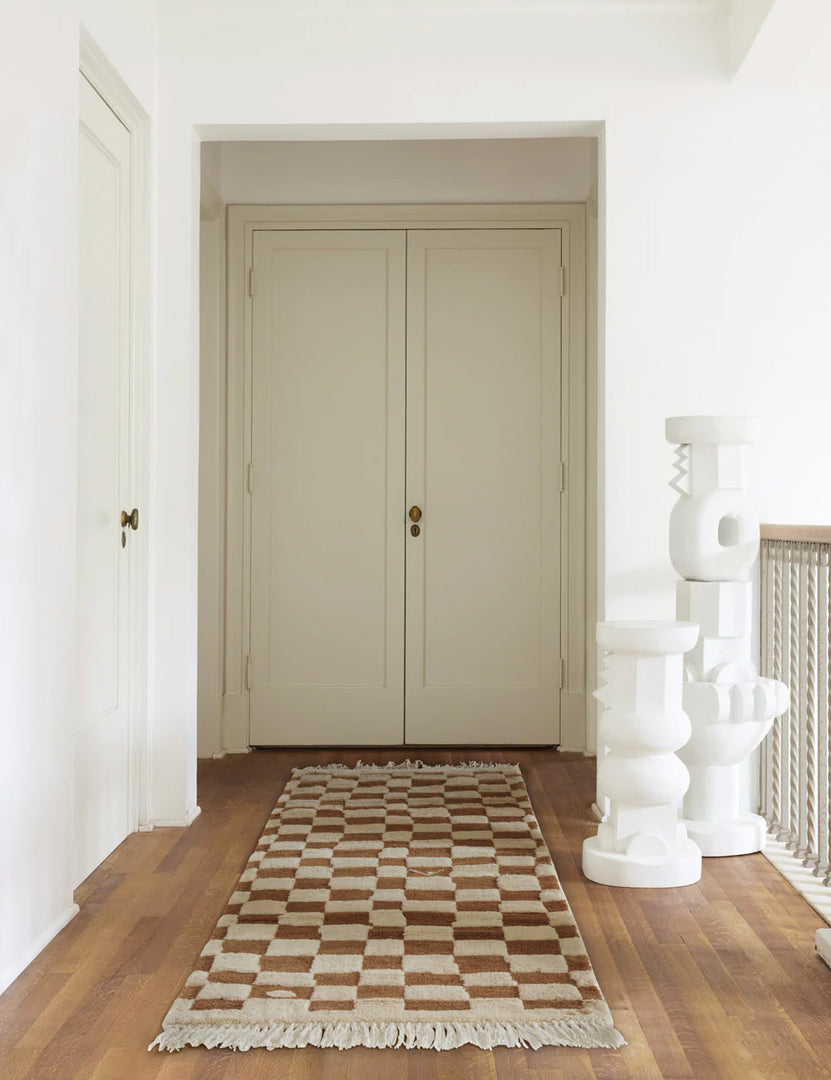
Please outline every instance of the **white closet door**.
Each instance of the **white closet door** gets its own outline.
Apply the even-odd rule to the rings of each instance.
[[[129,486],[130,264],[130,134],[84,77],[80,78],[79,194],[80,198],[78,462],[77,523],[77,660],[78,718],[75,736],[75,827],[74,878],[80,883],[129,833],[129,730],[128,701],[129,618],[128,575],[129,546],[121,548],[120,510],[131,510]]]
[[[408,252],[407,504],[421,508],[420,535],[407,535],[406,742],[418,744],[556,743],[559,739],[559,503],[561,330],[559,278],[562,236],[559,230],[485,231],[410,232]]]
[[[292,232],[255,232],[254,246],[252,463],[251,744],[400,744],[403,740],[405,281],[406,246],[404,231]]]

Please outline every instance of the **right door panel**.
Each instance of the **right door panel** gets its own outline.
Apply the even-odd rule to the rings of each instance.
[[[561,230],[410,231],[408,239],[407,376],[407,500],[422,511],[418,536],[407,533],[405,742],[413,744],[551,744],[559,741],[560,407],[561,337],[559,279],[561,252]]]

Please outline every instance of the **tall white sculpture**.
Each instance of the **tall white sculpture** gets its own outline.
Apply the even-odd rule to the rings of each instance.
[[[698,638],[698,626],[688,622],[601,623],[597,629],[597,642],[606,653],[603,675],[607,684],[594,694],[605,706],[599,722],[599,737],[609,750],[598,762],[598,783],[610,800],[610,813],[593,837],[586,839],[583,846],[583,872],[589,879],[606,885],[636,887],[665,887],[687,885],[699,880],[701,873],[701,854],[678,819],[677,804],[686,791],[690,776],[675,751],[689,739],[690,723],[682,708],[683,654],[692,648]]]
[[[752,584],[748,579],[759,550],[759,522],[746,494],[745,448],[758,437],[759,421],[753,417],[673,417],[666,421],[666,440],[678,446],[676,466],[678,475],[670,485],[680,495],[670,517],[670,555],[674,568],[685,579],[677,584],[676,617],[700,624],[700,637],[686,656],[683,706],[691,721],[691,739],[679,752],[690,772],[690,784],[682,807],[688,833],[706,856],[738,855],[762,850],[767,829],[761,816],[749,813],[742,805],[742,765],[769,731],[774,719],[788,708],[789,690],[782,682],[759,677],[751,659]]]

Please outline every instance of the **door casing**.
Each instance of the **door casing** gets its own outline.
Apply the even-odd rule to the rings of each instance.
[[[595,564],[596,530],[586,511],[594,502],[595,477],[587,472],[587,439],[596,426],[596,410],[586,391],[594,376],[587,369],[586,205],[582,204],[499,204],[415,205],[338,205],[328,206],[232,205],[227,208],[227,315],[226,486],[224,532],[225,655],[221,752],[249,752],[248,658],[250,650],[251,500],[248,491],[248,465],[251,460],[252,315],[249,272],[253,262],[253,235],[256,230],[475,229],[562,229],[562,260],[565,273],[562,317],[561,458],[564,464],[564,488],[561,505],[561,647],[563,666],[561,697],[561,748],[593,752],[587,745],[587,667],[594,652],[587,638],[587,628],[595,622],[594,610],[589,610]]]

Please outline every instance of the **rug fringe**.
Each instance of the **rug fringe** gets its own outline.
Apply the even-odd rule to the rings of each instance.
[[[471,761],[449,765],[443,764],[427,764],[421,760],[406,759],[402,762],[389,761],[385,764],[367,763],[360,760],[353,766],[340,763],[334,763],[326,765],[303,766],[292,768],[291,774],[322,772],[348,772],[374,770],[396,770],[415,771],[435,769],[441,771],[468,770],[472,769],[501,771],[515,775],[521,771],[519,765],[481,761]]]
[[[173,1052],[189,1045],[239,1050],[313,1047],[347,1049],[358,1047],[449,1050],[468,1044],[487,1050],[500,1046],[538,1049],[543,1046],[574,1046],[584,1048],[620,1048],[627,1043],[611,1024],[579,1018],[540,1022],[510,1023],[478,1022],[416,1022],[384,1023],[345,1021],[292,1023],[263,1025],[230,1023],[197,1025],[173,1024],[166,1028],[148,1048]]]

